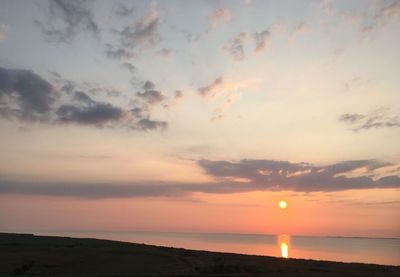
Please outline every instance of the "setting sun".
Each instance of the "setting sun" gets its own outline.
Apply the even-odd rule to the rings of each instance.
[[[288,206],[286,201],[282,200],[279,202],[279,207],[282,209],[286,209],[287,207]]]

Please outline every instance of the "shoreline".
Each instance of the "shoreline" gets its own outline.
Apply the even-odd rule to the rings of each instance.
[[[94,231],[90,230],[82,231],[62,231],[58,230],[52,231],[47,231],[23,230],[24,233],[34,234],[38,236],[49,236],[83,238],[91,238],[124,242],[137,243],[142,243],[150,245],[205,251],[224,253],[233,253],[251,255],[280,257],[283,255],[281,246],[282,242],[288,243],[289,257],[291,258],[316,260],[351,263],[359,263],[400,266],[399,245],[400,239],[394,238],[372,238],[338,237],[308,236],[254,234],[230,233],[202,232],[189,232],[153,231],[149,232],[141,231]]]
[[[51,236],[39,236],[32,234],[0,233],[0,276],[19,275],[44,275],[60,276],[85,275],[89,276],[148,275],[214,275],[218,274],[229,275],[244,275],[299,276],[341,275],[352,276],[400,276],[400,266],[359,263],[348,263],[331,261],[300,259],[218,252],[159,246],[110,240],[87,238],[78,238]]]
[[[39,233],[57,234],[58,233],[114,233],[127,234],[132,233],[155,234],[179,234],[202,235],[213,235],[252,236],[258,236],[277,237],[281,235],[287,235],[291,237],[300,238],[329,238],[352,239],[381,239],[396,240],[400,240],[400,237],[383,237],[361,236],[352,236],[330,235],[312,235],[290,234],[275,234],[253,233],[224,232],[207,232],[185,231],[166,231],[130,230],[126,231],[94,230],[50,230],[52,231],[44,230],[30,230],[22,232],[4,231],[0,231],[0,234],[33,234],[37,233],[39,237]]]

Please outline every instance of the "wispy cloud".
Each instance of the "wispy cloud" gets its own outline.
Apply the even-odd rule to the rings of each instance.
[[[146,103],[146,104],[151,105],[161,102],[167,98],[162,94],[162,92],[155,90],[144,90],[146,91],[136,93],[138,94],[136,95]]]
[[[352,78],[345,82],[344,86],[345,90],[349,90],[362,85],[368,84],[370,81],[370,80],[362,78],[363,77],[357,76],[352,77]]]
[[[138,125],[140,129],[145,131],[154,130],[162,130],[167,128],[168,127],[168,123],[164,121],[155,120],[148,118],[143,118],[138,121]]]
[[[256,52],[260,52],[265,50],[267,46],[271,36],[270,32],[267,30],[265,30],[261,32],[257,32],[253,34],[255,42],[255,46],[254,51]]]
[[[222,86],[223,82],[223,78],[221,77],[217,77],[211,84],[198,88],[198,90],[199,94],[204,97],[212,97],[216,95],[218,91]]]
[[[234,60],[239,61],[243,61],[245,57],[245,44],[249,41],[254,44],[253,51],[256,53],[260,53],[267,49],[267,47],[271,39],[271,35],[270,30],[266,29],[259,32],[250,33],[242,32],[238,34],[238,35],[231,39],[223,46],[222,50],[230,55]]]
[[[125,48],[121,47],[115,47],[108,43],[105,45],[106,47],[105,53],[108,58],[113,59],[119,60],[124,59],[130,59],[134,57],[134,53],[131,51]]]
[[[159,23],[159,13],[155,5],[151,5],[151,6],[145,15],[141,18],[134,24],[126,27],[122,29],[120,33],[120,37],[121,43],[124,47],[132,48],[136,47],[140,45],[153,45],[159,40],[159,36],[157,30]]]
[[[375,11],[372,16],[368,16],[364,15],[364,23],[361,29],[361,34],[364,36],[368,36],[377,29],[385,25],[394,20],[400,20],[400,1],[396,0],[392,0],[390,1],[380,1],[374,2],[375,7],[374,7],[373,11]]]
[[[340,121],[348,124],[352,126],[352,130],[356,131],[372,129],[400,127],[400,118],[396,115],[391,115],[389,110],[386,108],[381,108],[364,114],[354,113],[350,113],[342,114],[339,118]]]
[[[164,121],[160,121],[151,119],[151,112],[155,105],[159,105],[163,106],[168,105],[167,98],[161,91],[157,90],[155,84],[149,80],[143,83],[142,90],[136,93],[137,98],[135,99],[134,104],[135,108],[131,109],[131,114],[139,119],[138,126],[143,130],[149,130],[164,129],[168,127],[168,123]]]
[[[309,30],[309,27],[304,22],[300,22],[296,24],[295,24],[292,29],[290,33],[288,38],[289,42],[291,42],[299,36],[305,33]]]
[[[245,58],[244,45],[247,35],[246,33],[242,32],[232,39],[226,44],[223,46],[222,50],[229,54],[232,58],[238,61],[242,61]]]
[[[221,8],[213,11],[209,16],[210,28],[208,29],[212,29],[216,27],[220,24],[224,22],[228,22],[232,19],[232,15],[229,9],[225,8]]]
[[[99,38],[100,34],[100,29],[95,19],[93,5],[93,1],[89,0],[49,0],[48,18],[45,21],[35,20],[36,25],[41,29],[46,38],[52,41],[68,43],[71,42],[78,32],[83,31],[91,33],[95,38]]]
[[[198,88],[198,91],[201,96],[206,99],[212,99],[218,103],[213,113],[212,120],[218,120],[224,118],[226,110],[241,98],[242,93],[245,91],[251,90],[258,87],[262,81],[256,78],[252,78],[240,80],[226,80],[222,77],[218,77],[211,83],[205,86]]]
[[[125,62],[121,64],[121,67],[126,68],[130,73],[134,73],[137,69],[136,68],[133,64],[128,62]]]
[[[225,98],[223,100],[218,106],[218,107],[214,109],[214,114],[212,118],[212,120],[218,120],[223,119],[225,115],[225,111],[237,101],[239,100],[241,96],[241,92],[234,92],[227,94]]]

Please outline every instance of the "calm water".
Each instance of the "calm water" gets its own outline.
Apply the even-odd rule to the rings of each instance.
[[[377,264],[400,265],[400,239],[364,238],[320,237],[307,237],[280,235],[282,236],[247,234],[221,234],[199,233],[174,233],[152,232],[82,232],[71,231],[67,232],[33,232],[38,235],[49,235],[94,238],[107,239],[164,246],[224,252],[263,255],[296,258],[350,262],[377,263]]]

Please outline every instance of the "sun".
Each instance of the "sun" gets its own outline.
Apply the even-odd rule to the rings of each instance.
[[[285,200],[281,200],[279,203],[279,207],[282,209],[286,209],[288,205],[286,201]]]

